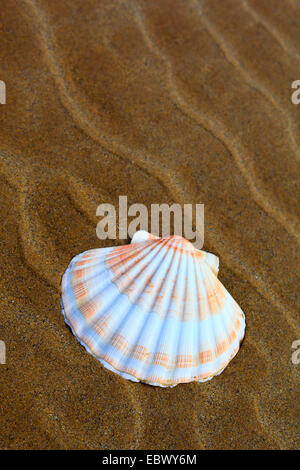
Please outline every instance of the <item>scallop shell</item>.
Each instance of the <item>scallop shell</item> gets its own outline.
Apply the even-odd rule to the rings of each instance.
[[[62,278],[62,308],[65,320],[81,344],[107,368],[127,379],[165,387],[193,381],[204,382],[221,373],[238,351],[245,329],[245,315],[218,279],[218,259],[215,255],[195,249],[189,241],[177,236],[159,238],[140,230],[134,236],[130,245],[90,250],[76,256],[71,262]]]

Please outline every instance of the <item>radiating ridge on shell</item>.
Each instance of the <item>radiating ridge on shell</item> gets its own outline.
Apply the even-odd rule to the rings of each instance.
[[[222,372],[238,351],[244,335],[245,319],[242,310],[217,278],[219,262],[217,256],[196,249],[189,241],[177,236],[159,238],[140,230],[135,234],[130,245],[90,250],[74,257],[63,276],[61,305],[65,320],[82,345],[107,368],[127,379],[165,387],[193,381],[203,382]]]

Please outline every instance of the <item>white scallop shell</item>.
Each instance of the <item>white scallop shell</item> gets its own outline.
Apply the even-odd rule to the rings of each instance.
[[[62,279],[62,308],[65,320],[82,345],[107,368],[127,379],[165,387],[193,381],[203,382],[221,373],[238,351],[245,329],[245,318],[241,309],[217,278],[218,270],[218,259],[215,255],[195,249],[191,243],[181,237],[158,238],[141,230],[135,234],[131,244],[118,247],[90,250],[76,256],[71,262]]]

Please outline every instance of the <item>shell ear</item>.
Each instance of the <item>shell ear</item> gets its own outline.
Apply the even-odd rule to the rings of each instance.
[[[136,243],[145,242],[153,239],[157,239],[160,238],[144,230],[139,230],[141,231],[137,231],[132,238],[131,243],[131,244]]]
[[[211,253],[205,252],[201,250],[198,250],[204,255],[202,259],[208,264],[214,275],[217,277],[219,272],[219,258],[215,255]]]

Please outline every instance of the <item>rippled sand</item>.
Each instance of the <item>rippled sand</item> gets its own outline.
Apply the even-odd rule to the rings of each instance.
[[[190,0],[112,1],[90,0],[2,0],[0,12],[0,79],[7,83],[7,104],[0,107],[1,252],[0,297],[0,338],[7,343],[7,365],[0,365],[0,448],[85,449],[196,449],[299,448],[299,424],[297,418],[299,367],[291,362],[292,342],[300,338],[297,308],[299,281],[299,206],[300,106],[291,105],[291,82],[300,78],[300,3],[295,0]],[[126,381],[106,370],[84,350],[65,325],[59,306],[61,276],[71,258],[82,250],[110,245],[96,238],[96,207],[105,201],[117,205],[119,195],[128,195],[128,203],[205,203],[205,248],[221,257],[220,279],[247,314],[247,332],[241,351],[220,376],[205,384],[188,384],[164,390]]]

